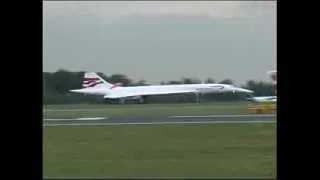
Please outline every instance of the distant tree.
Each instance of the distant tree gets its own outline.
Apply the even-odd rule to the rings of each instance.
[[[147,85],[145,80],[140,80],[136,83],[133,84],[137,85],[142,86],[144,85]]]
[[[245,88],[249,89],[254,91],[254,95],[257,96],[268,96],[275,95],[275,90],[272,84],[270,83],[266,83],[261,81],[257,82],[252,80],[248,80],[250,81],[247,81]]]
[[[146,80],[139,80],[138,83],[142,85],[146,84]]]
[[[211,78],[207,78],[205,81],[205,83],[215,83],[215,80]]]
[[[121,83],[125,86],[130,85],[132,82],[133,81],[126,76],[127,75],[119,74],[115,74],[111,75],[109,78],[108,76],[108,80],[112,83]]]
[[[231,84],[232,86],[233,82],[231,79],[224,79],[226,80],[222,80],[222,81],[218,83],[223,84]]]
[[[196,84],[201,83],[201,81],[196,79],[190,78],[182,78],[181,82],[182,80],[182,84]]]
[[[72,89],[79,88],[79,82],[77,79],[77,74],[72,72],[67,71],[62,69],[57,70],[59,71],[52,73],[50,79],[50,84],[53,91],[62,94],[68,92],[68,90]]]
[[[191,78],[182,78],[182,84],[193,84],[193,82]]]
[[[173,80],[171,81],[169,81],[165,84],[182,84],[182,82],[181,81]]]

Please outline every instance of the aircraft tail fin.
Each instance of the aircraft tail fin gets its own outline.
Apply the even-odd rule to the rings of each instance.
[[[113,85],[109,83],[102,78],[96,73],[94,72],[88,72],[84,74],[84,77],[82,85],[84,88],[95,87],[99,87],[104,86],[110,88],[113,86]]]

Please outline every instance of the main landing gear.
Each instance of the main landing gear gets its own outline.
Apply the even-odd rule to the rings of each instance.
[[[138,103],[141,104],[147,104],[148,103],[147,99],[148,100],[147,96],[142,96],[138,99]]]
[[[136,99],[138,104],[147,104],[148,103],[148,99],[147,96],[142,96]],[[119,100],[119,104],[125,104],[126,99],[124,98],[120,98]]]
[[[201,103],[200,102],[200,93],[196,92],[198,93],[195,93],[196,101],[197,104]]]

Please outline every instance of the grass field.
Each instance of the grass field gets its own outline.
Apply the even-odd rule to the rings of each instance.
[[[68,118],[91,117],[108,117],[131,116],[155,116],[186,115],[197,115],[220,114],[247,114],[247,102],[230,102],[228,103],[203,103],[198,104],[194,103],[186,104],[158,104],[136,105],[58,105],[44,106],[43,114],[44,118]]]
[[[84,178],[95,177],[131,177],[219,177],[226,178],[230,177],[255,178],[261,177],[268,178],[275,178],[276,171],[276,135],[275,124],[213,124],[209,125],[178,125],[108,126],[56,127],[44,127],[44,177],[80,177]]]

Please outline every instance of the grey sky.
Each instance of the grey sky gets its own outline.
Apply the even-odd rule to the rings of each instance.
[[[135,80],[144,79],[149,83],[156,84],[163,80],[177,80],[183,77],[191,77],[204,80],[209,76],[217,81],[229,78],[242,85],[248,79],[269,81],[266,72],[276,68],[276,2],[270,1],[220,1],[205,1],[201,2],[181,1],[172,2],[166,1],[127,1],[112,2],[108,1],[81,1],[75,2],[69,1],[44,1],[44,46],[43,67],[44,71],[51,72],[61,68],[73,71],[97,71],[110,75],[114,73],[123,73]]]

